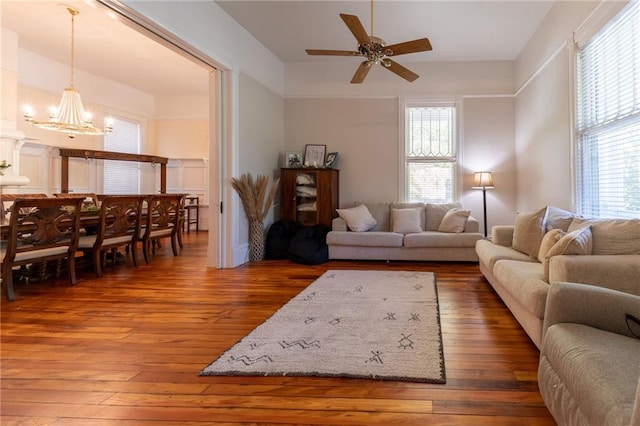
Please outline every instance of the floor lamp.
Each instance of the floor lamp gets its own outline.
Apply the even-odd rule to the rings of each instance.
[[[483,193],[483,208],[484,230],[484,236],[487,237],[487,220],[486,197],[486,190],[495,188],[492,178],[492,172],[483,171],[481,172],[474,172],[474,185],[471,187],[474,189],[481,189]]]

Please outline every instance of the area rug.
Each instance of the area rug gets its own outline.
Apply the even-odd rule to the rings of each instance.
[[[446,381],[435,274],[428,272],[329,270],[249,334],[201,371],[199,375],[310,376],[341,377],[438,383]]]

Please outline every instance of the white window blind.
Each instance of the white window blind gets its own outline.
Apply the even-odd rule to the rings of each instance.
[[[104,180],[103,189],[105,194],[138,194],[140,186],[140,165],[138,162],[126,161],[104,160]],[[140,154],[140,124],[136,122],[131,121],[120,118],[113,118],[113,131],[105,135],[104,140],[104,150],[111,151],[136,154]]]
[[[579,213],[591,217],[606,217],[635,218],[640,217],[640,2],[634,0],[578,51],[577,98],[577,162],[577,200]]]
[[[457,165],[456,126],[455,106],[408,106],[405,110],[405,196],[407,202],[447,203],[455,201],[455,181]]]

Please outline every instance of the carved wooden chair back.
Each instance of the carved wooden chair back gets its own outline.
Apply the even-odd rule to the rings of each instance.
[[[148,197],[146,220],[142,237],[142,243],[144,259],[148,265],[150,255],[152,248],[155,253],[155,242],[164,238],[170,238],[172,250],[175,257],[178,255],[178,233],[180,229],[180,220],[182,200],[183,196],[180,194],[159,194]]]
[[[136,244],[140,232],[142,212],[142,203],[143,197],[138,195],[126,196],[104,196],[101,201],[98,223],[95,232],[80,237],[78,247],[80,251],[92,253],[95,272],[98,277],[102,276],[102,267],[104,263],[107,251],[111,252],[115,262],[117,247],[126,247],[127,251],[131,253],[134,265],[137,266]]]
[[[9,231],[6,242],[2,248],[2,280],[7,287],[7,295],[10,300],[15,300],[15,295],[13,285],[13,268],[17,266],[31,265],[44,263],[43,267],[39,268],[41,280],[46,278],[46,262],[52,260],[67,259],[67,265],[69,280],[72,285],[76,283],[75,264],[75,254],[79,238],[81,199],[73,198],[17,198],[14,203],[9,222]],[[60,268],[56,268],[56,275],[60,274]]]
[[[98,196],[94,193],[54,193],[53,195],[56,197],[62,197],[81,198],[86,201],[90,200],[92,201],[90,201],[93,205],[98,206]]]
[[[0,198],[1,198],[0,207],[0,214],[2,218],[6,218],[6,214],[10,212],[15,201],[20,198],[26,199],[39,198],[48,198],[47,194],[41,193],[12,194],[5,194],[3,193]]]

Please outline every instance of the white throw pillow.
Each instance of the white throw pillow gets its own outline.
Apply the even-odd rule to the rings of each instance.
[[[518,214],[515,225],[512,244],[512,248],[516,250],[532,257],[537,258],[542,240],[546,231],[546,222],[547,206],[537,211],[524,214]]]
[[[358,232],[364,232],[374,227],[377,223],[365,205],[360,205],[352,208],[342,209],[336,209],[339,216],[344,220],[351,231]]]
[[[454,233],[459,233],[463,232],[470,214],[470,210],[463,210],[456,208],[452,208],[445,214],[440,223],[438,229],[439,232]]]
[[[393,228],[392,231],[398,233],[406,234],[411,233],[418,233],[424,231],[421,227],[421,208],[394,209],[394,207],[391,211]]]
[[[566,234],[559,239],[547,253],[544,259],[544,280],[548,282],[549,280],[549,261],[551,257],[559,255],[588,255],[592,254],[592,248],[593,242],[591,229],[589,225],[588,227],[578,229]]]

